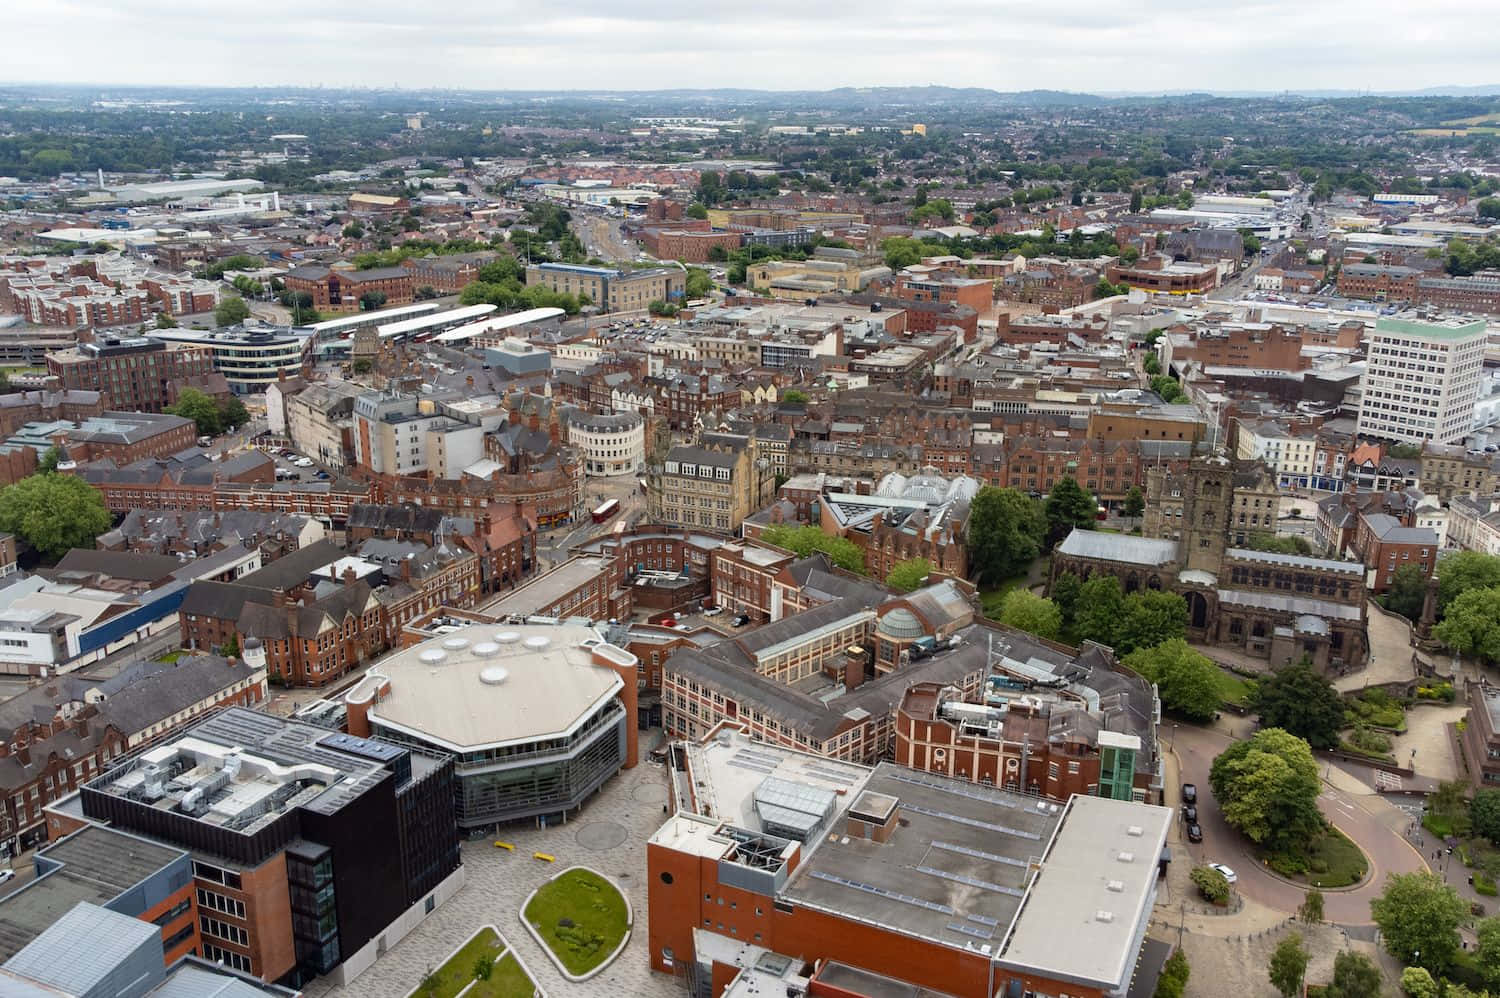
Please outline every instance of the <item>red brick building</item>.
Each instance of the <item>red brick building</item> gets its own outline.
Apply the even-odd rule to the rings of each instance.
[[[993,284],[991,280],[962,278],[946,276],[921,276],[902,272],[895,277],[891,290],[895,297],[904,301],[938,303],[969,307],[980,313],[988,308],[993,300]]]
[[[214,372],[211,347],[204,345],[168,343],[146,337],[134,338],[105,337],[79,344],[76,348],[48,354],[46,360],[48,373],[58,379],[61,388],[94,391],[104,394],[110,407],[120,410],[158,412],[175,402],[179,391],[186,386],[198,387],[214,397],[228,393],[222,377]]]
[[[366,308],[361,299],[367,295],[385,295],[378,308],[412,303],[414,290],[413,272],[405,267],[379,268],[364,270],[336,269],[321,265],[305,265],[288,271],[281,277],[288,292],[310,294],[315,309],[321,312],[353,312]]]
[[[1406,526],[1396,517],[1383,513],[1367,513],[1361,515],[1355,531],[1353,550],[1369,570],[1368,590],[1372,593],[1383,593],[1388,591],[1398,569],[1407,565],[1417,565],[1424,579],[1431,576],[1438,555],[1439,539],[1431,528]]]
[[[1370,300],[1413,300],[1417,297],[1418,285],[1422,275],[1421,271],[1406,266],[1357,263],[1342,266],[1337,279],[1337,289],[1340,296]]]

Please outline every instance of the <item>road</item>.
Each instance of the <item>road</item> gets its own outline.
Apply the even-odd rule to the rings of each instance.
[[[1226,824],[1208,781],[1211,761],[1233,741],[1221,731],[1179,724],[1167,736],[1181,765],[1181,781],[1196,784],[1199,797],[1198,811],[1204,842],[1196,844],[1181,843],[1179,847],[1188,851],[1194,865],[1221,861],[1238,873],[1236,888],[1243,896],[1281,911],[1294,912],[1304,899],[1306,887],[1279,879],[1257,863],[1246,848],[1243,838]],[[1429,869],[1419,852],[1401,834],[1410,818],[1375,794],[1355,795],[1326,783],[1319,799],[1324,816],[1363,849],[1372,866],[1371,875],[1357,888],[1325,892],[1325,919],[1341,925],[1362,925],[1371,923],[1369,904],[1382,890],[1387,874],[1416,872]],[[1176,804],[1180,788],[1168,788],[1168,797]]]
[[[641,251],[622,238],[618,220],[605,216],[590,215],[581,217],[575,213],[573,225],[590,256],[613,262],[633,261]]]

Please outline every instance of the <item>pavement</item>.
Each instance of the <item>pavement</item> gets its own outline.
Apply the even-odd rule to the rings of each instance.
[[[1325,762],[1320,808],[1331,823],[1362,848],[1371,864],[1370,876],[1359,887],[1325,891],[1325,914],[1328,921],[1343,925],[1366,925],[1370,923],[1369,902],[1381,892],[1387,874],[1414,872],[1430,868],[1419,850],[1404,835],[1412,817],[1374,793],[1369,786]],[[1234,740],[1225,730],[1179,725],[1172,730],[1168,745],[1179,770],[1179,778],[1168,785],[1168,803],[1179,806],[1180,782],[1194,782],[1199,794],[1198,812],[1205,842],[1192,844],[1182,841],[1173,849],[1190,857],[1189,866],[1221,861],[1238,873],[1237,891],[1248,901],[1283,914],[1296,912],[1308,887],[1277,877],[1253,858],[1241,834],[1227,826],[1208,780],[1212,761]]]

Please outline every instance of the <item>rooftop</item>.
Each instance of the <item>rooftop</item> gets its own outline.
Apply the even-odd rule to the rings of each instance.
[[[489,623],[464,627],[397,652],[375,665],[366,679],[345,695],[348,703],[370,701],[377,687],[389,681],[389,692],[376,698],[368,713],[373,725],[403,730],[456,752],[532,741],[542,737],[561,736],[580,726],[622,689],[624,683],[614,670],[593,663],[595,651],[616,656],[622,664],[635,661],[631,655],[603,642],[593,627],[577,624],[498,626]]]
[[[512,591],[497,597],[478,608],[479,612],[501,617],[512,615],[529,615],[538,613],[592,580],[602,581],[608,560],[605,556],[578,555]]]
[[[1059,553],[1072,556],[1145,565],[1163,565],[1173,562],[1177,556],[1178,543],[1174,541],[1101,532],[1074,528],[1057,549]]]

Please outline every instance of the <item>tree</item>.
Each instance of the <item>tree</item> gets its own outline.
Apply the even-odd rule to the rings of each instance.
[[[1450,604],[1465,591],[1500,586],[1500,557],[1473,551],[1461,551],[1443,557],[1438,563],[1437,571],[1438,581],[1437,605],[1439,616],[1445,615]]]
[[[806,405],[809,401],[809,397],[807,393],[798,389],[789,389],[781,394],[781,401],[789,403]]]
[[[1226,878],[1218,871],[1210,867],[1200,866],[1193,869],[1190,874],[1190,880],[1205,899],[1215,904],[1226,904],[1230,896],[1230,887]]]
[[[58,464],[62,457],[61,449],[54,444],[46,450],[38,461],[37,471],[41,474],[47,474],[55,472]]]
[[[1040,504],[1016,490],[987,486],[980,489],[971,501],[968,524],[969,555],[976,581],[981,585],[993,585],[1024,572],[1041,553],[1046,524]]]
[[[169,313],[164,311],[157,314],[155,320],[155,328],[160,329],[165,329],[176,328],[178,324],[175,318]]]
[[[223,299],[214,309],[216,327],[230,326],[243,321],[251,315],[250,309],[241,297],[230,296]]]
[[[1114,646],[1117,652],[1126,654],[1137,649],[1156,646],[1170,640],[1183,638],[1186,632],[1189,616],[1185,598],[1175,593],[1157,590],[1147,590],[1130,594],[1126,599],[1126,615],[1120,623]]]
[[[1500,918],[1490,917],[1481,920],[1476,927],[1477,943],[1475,963],[1487,986],[1493,988],[1500,984]]]
[[[373,363],[370,358],[363,357],[354,360],[352,366],[353,373],[357,375],[369,374],[373,369]]]
[[[365,228],[357,221],[346,224],[342,230],[342,234],[345,238],[356,239],[362,238],[365,233]]]
[[[1092,530],[1096,522],[1098,506],[1095,498],[1082,488],[1074,478],[1065,476],[1054,485],[1046,498],[1044,507],[1047,522],[1049,539],[1054,543],[1063,538],[1074,528]]]
[[[472,968],[472,975],[474,979],[482,981],[489,981],[493,972],[493,958],[487,955],[482,954],[476,957],[475,962]]]
[[[1016,588],[1006,594],[1001,606],[999,619],[1004,624],[1049,640],[1056,640],[1060,634],[1062,623],[1061,611],[1053,601],[1036,595],[1025,588]]]
[[[198,434],[202,436],[216,436],[221,430],[221,417],[219,408],[210,396],[195,388],[184,388],[179,392],[176,404],[165,408],[165,412],[193,420],[197,427]]]
[[[377,309],[386,304],[388,297],[386,293],[381,291],[369,291],[361,295],[359,299],[359,306],[361,311],[372,311]]]
[[[1221,704],[1218,681],[1219,670],[1210,660],[1195,651],[1181,638],[1176,638],[1153,647],[1139,649],[1125,656],[1123,665],[1157,685],[1162,706],[1193,720],[1210,721]]]
[[[1081,592],[1082,580],[1074,573],[1063,573],[1054,579],[1050,588],[1049,597],[1059,607],[1065,626],[1071,626],[1076,606]]]
[[[818,526],[774,525],[763,531],[761,539],[769,544],[791,550],[800,557],[807,557],[816,551],[826,554],[833,565],[862,575],[865,570],[863,551],[846,538],[824,533]]]
[[[1145,502],[1144,496],[1139,486],[1132,485],[1128,491],[1123,504],[1123,512],[1126,517],[1133,519],[1138,519],[1144,514]]]
[[[1473,833],[1484,837],[1494,844],[1500,844],[1500,788],[1483,788],[1476,791],[1469,807],[1469,811]]]
[[[72,548],[93,546],[95,538],[110,527],[112,517],[105,507],[100,493],[82,479],[72,475],[45,474],[30,476],[0,491],[0,529],[16,535],[28,543],[47,561],[56,560]]]
[[[1156,376],[1161,374],[1162,370],[1160,361],[1156,355],[1152,354],[1147,356],[1143,362],[1143,369],[1148,376]]]
[[[1479,218],[1500,219],[1500,199],[1490,197],[1480,200],[1476,206],[1476,213]]]
[[[1306,891],[1303,903],[1298,908],[1298,916],[1305,924],[1320,924],[1324,918],[1324,896],[1320,890],[1313,888]]]
[[[1405,995],[1409,998],[1439,998],[1439,987],[1429,971],[1421,967],[1405,967],[1400,978],[1400,986]]]
[[[1269,980],[1284,998],[1291,998],[1300,992],[1309,959],[1309,954],[1302,944],[1302,935],[1294,932],[1281,940],[1273,951],[1268,970]]]
[[[701,268],[687,267],[685,283],[685,295],[687,299],[700,299],[706,297],[713,288],[713,282],[707,271]]]
[[[1234,743],[1214,760],[1210,772],[1210,782],[1226,822],[1257,843],[1273,851],[1300,847],[1326,830],[1325,822],[1317,805],[1320,788],[1316,765],[1307,742],[1279,728],[1263,728],[1248,740]]]
[[[1383,992],[1383,980],[1380,970],[1370,958],[1361,953],[1345,949],[1335,957],[1332,982],[1324,991],[1325,998],[1380,998]]]
[[[1183,949],[1177,948],[1163,965],[1153,998],[1182,998],[1190,973],[1190,968]]]
[[[913,558],[898,563],[891,568],[885,579],[887,587],[900,592],[910,592],[920,587],[934,567],[927,558]]]
[[[1250,699],[1250,706],[1264,727],[1279,728],[1307,741],[1312,747],[1326,749],[1336,747],[1345,718],[1345,709],[1341,698],[1330,682],[1309,665],[1299,663],[1286,666],[1261,679]]]
[[[1434,635],[1448,647],[1464,655],[1475,655],[1491,662],[1500,662],[1500,586],[1470,590],[1463,593],[1449,605],[1443,620],[1433,629]]]
[[[1140,188],[1133,188],[1130,195],[1129,210],[1132,213],[1138,213],[1142,210],[1143,204],[1143,195]]]
[[[1310,556],[1312,552],[1311,546],[1305,538],[1294,536],[1281,537],[1269,532],[1257,531],[1250,534],[1246,547],[1251,550],[1291,555]]]
[[[1111,647],[1115,645],[1126,610],[1126,602],[1119,579],[1108,575],[1096,575],[1083,582],[1073,612],[1073,632],[1081,640],[1092,640]]]
[[[429,285],[422,285],[414,290],[413,296],[415,301],[423,301],[432,300],[440,297],[440,293],[433,287]]]
[[[1420,619],[1425,601],[1427,578],[1420,566],[1412,563],[1401,564],[1394,574],[1386,598],[1386,608],[1414,622]]]
[[[231,395],[223,404],[220,410],[220,424],[225,429],[236,429],[250,421],[249,413],[243,403],[238,397]]]
[[[1421,966],[1436,974],[1448,969],[1458,947],[1457,928],[1469,915],[1468,906],[1451,887],[1438,876],[1428,872],[1389,875],[1383,894],[1371,902],[1372,918],[1383,934],[1387,950],[1404,964]]]

